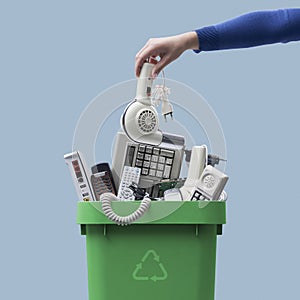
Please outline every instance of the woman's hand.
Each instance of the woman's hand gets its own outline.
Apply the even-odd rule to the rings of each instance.
[[[145,45],[136,55],[135,67],[135,71],[137,78],[140,74],[141,68],[143,64],[148,58],[153,57],[160,57],[159,62],[153,67],[152,76],[155,78],[164,67],[176,59],[185,51],[189,49],[193,49],[198,50],[199,46],[198,37],[196,32],[189,32],[175,36],[160,38],[153,38],[149,39]]]

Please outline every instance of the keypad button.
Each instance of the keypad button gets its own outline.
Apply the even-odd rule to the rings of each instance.
[[[158,156],[154,155],[153,154],[151,160],[155,162],[158,162]]]
[[[162,171],[164,169],[164,165],[162,164],[158,164],[157,167],[158,170]]]
[[[173,163],[173,159],[167,158],[166,160],[166,164],[171,165]]]
[[[144,161],[143,166],[147,168],[151,167],[150,166],[150,162],[148,161]]]
[[[160,149],[158,148],[154,148],[153,151],[154,156],[155,155],[159,155]]]
[[[139,160],[136,160],[136,164],[135,164],[137,167],[141,167],[143,165],[143,161]]]
[[[80,172],[80,167],[79,166],[75,166],[74,168],[75,172]]]
[[[145,152],[146,146],[144,145],[140,145],[138,150],[141,152]]]
[[[137,155],[137,159],[143,159],[144,157],[144,153],[140,152],[138,152]]]
[[[78,164],[78,162],[79,161],[76,160],[72,161],[72,165],[75,166],[79,165]]]
[[[157,167],[157,163],[151,162],[150,166],[152,169],[156,169]]]
[[[151,169],[149,171],[149,176],[155,176],[156,172],[155,170]]]
[[[143,168],[142,171],[143,176],[144,175],[148,175],[149,169]]]
[[[192,197],[192,200],[199,200],[201,196],[201,192],[200,194],[199,191],[195,191]]]
[[[160,156],[159,159],[159,163],[163,163],[161,164],[165,163],[166,160],[165,157]]]
[[[145,155],[144,159],[148,161],[150,161],[151,157],[151,155],[149,154],[145,154]]]
[[[163,177],[165,178],[169,178],[170,176],[171,170],[171,166],[167,165],[166,165],[163,173]]]
[[[122,192],[122,196],[126,199],[132,196],[133,192],[128,188],[124,189]]]
[[[161,155],[168,157],[171,157],[171,159],[174,155],[174,151],[167,150],[165,149],[161,149]]]
[[[162,177],[163,173],[162,171],[156,171],[156,176],[158,177]]]
[[[152,154],[152,151],[153,147],[149,146],[147,146],[146,149],[146,153]]]

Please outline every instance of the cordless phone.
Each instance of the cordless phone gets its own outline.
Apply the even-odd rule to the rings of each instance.
[[[116,195],[116,190],[114,182],[110,168],[108,163],[100,163],[92,167],[91,183],[92,183],[93,190],[98,201],[100,200],[100,195],[106,192],[108,192],[112,193]]]

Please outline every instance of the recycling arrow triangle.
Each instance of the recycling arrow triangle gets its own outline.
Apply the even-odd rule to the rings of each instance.
[[[160,261],[160,258],[157,253],[153,250],[148,250],[144,255],[139,263],[137,264],[135,269],[133,273],[133,279],[139,281],[146,281],[150,280],[154,282],[166,280],[168,276],[168,274],[164,266]]]

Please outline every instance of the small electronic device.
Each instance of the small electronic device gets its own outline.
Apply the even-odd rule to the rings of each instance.
[[[92,183],[93,190],[95,194],[97,200],[100,200],[100,195],[106,192],[108,192],[112,193],[116,195],[116,190],[110,168],[108,163],[100,163],[92,167],[91,183]]]
[[[204,170],[194,189],[193,190],[191,200],[217,200],[219,199],[224,188],[228,180],[228,176],[223,173],[210,165],[208,165]]]
[[[180,189],[181,194],[183,200],[190,200],[192,195],[191,194],[204,169],[207,163],[207,149],[206,145],[201,145],[203,146],[194,146],[192,149],[187,178],[184,184]]]
[[[155,145],[158,145],[162,142],[163,136],[162,132],[158,128],[159,124],[159,120],[157,111],[153,105],[151,99],[153,78],[151,74],[153,67],[157,62],[153,57],[150,61],[143,64],[139,78],[137,80],[137,85],[136,96],[134,100],[126,107],[120,121],[123,129],[127,136],[133,141],[139,143],[147,143]]]
[[[164,133],[159,128],[159,119],[157,111],[153,104],[153,95],[155,99],[155,94],[161,94],[157,95],[160,101],[157,98],[155,102],[162,102],[162,112],[166,121],[166,116],[170,114],[173,118],[173,108],[167,97],[168,89],[163,86],[163,90],[157,86],[153,94],[152,87],[153,81],[154,79],[151,74],[154,66],[157,62],[157,59],[151,57],[148,61],[143,64],[140,75],[137,79],[136,98],[128,104],[121,117],[120,121],[123,131],[125,132],[129,139],[137,143],[144,143],[158,146],[165,140]],[[162,90],[162,93],[158,92]]]
[[[119,188],[117,198],[120,200],[135,200],[135,198],[133,192],[129,187],[132,183],[138,185],[140,177],[141,172],[141,168],[128,166],[124,166],[122,177]]]
[[[116,137],[112,163],[112,174],[117,187],[120,185],[120,179],[124,166],[137,167],[141,169],[139,187],[144,189],[151,197],[155,198],[159,197],[159,187],[158,183],[165,179],[178,179],[180,175],[181,167],[185,146],[184,137],[176,135],[164,134],[163,142],[159,146],[155,146],[148,144],[136,143],[131,141],[124,132],[118,132]]]
[[[95,194],[94,194],[90,180],[90,174],[89,170],[86,166],[85,162],[82,155],[79,151],[74,151],[74,152],[64,155],[64,157],[65,161],[69,168],[78,196],[79,200],[86,201],[95,201],[96,199]]]

